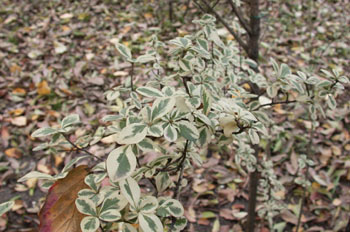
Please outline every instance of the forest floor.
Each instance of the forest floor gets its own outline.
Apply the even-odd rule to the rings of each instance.
[[[143,44],[156,32],[163,41],[193,32],[197,29],[191,22],[203,14],[191,1],[175,1],[171,22],[167,4],[157,1],[140,1],[136,4],[129,1],[86,0],[76,1],[42,1],[2,0],[0,4],[0,203],[15,198],[15,205],[12,210],[0,218],[0,231],[35,231],[39,222],[37,215],[47,192],[40,187],[40,181],[33,180],[18,184],[18,179],[30,171],[35,170],[49,174],[57,174],[76,153],[65,151],[35,151],[31,150],[41,142],[31,137],[31,133],[37,128],[56,124],[65,116],[71,113],[78,113],[86,127],[76,132],[73,138],[95,128],[101,118],[109,112],[108,104],[103,93],[120,84],[128,75],[130,67],[119,58],[113,43],[118,40],[132,46],[133,52],[138,53],[143,49]],[[350,10],[348,1],[285,1],[262,3],[261,69],[263,74],[269,67],[267,63],[271,57],[292,67],[319,75],[321,69],[340,68],[348,77],[350,70]],[[304,231],[344,231],[350,216],[350,96],[348,87],[344,94],[337,97],[340,106],[337,111],[329,112],[315,132],[313,159],[317,165],[309,170],[312,186],[307,193],[307,199],[302,220]],[[184,174],[190,183],[182,191],[181,199],[186,209],[185,215],[190,222],[186,231],[236,231],[241,231],[244,220],[235,217],[232,212],[245,212],[248,195],[247,177],[240,175],[233,164],[235,153],[221,154],[214,152],[206,157],[202,167],[197,167],[194,174]],[[302,190],[289,179],[296,173],[296,155],[304,144],[303,139],[310,121],[293,118],[286,109],[275,106],[279,126],[293,119],[299,126],[292,132],[293,138],[283,134],[272,145],[272,158],[277,165],[274,172],[288,185],[284,196],[288,201],[288,210],[276,216],[276,223],[287,223],[288,232],[296,226],[299,201]],[[229,21],[235,17],[221,1],[215,8]],[[90,151],[99,152],[101,156],[111,148],[102,144],[91,147]],[[135,73],[140,83],[145,82],[147,77],[140,67]],[[258,231],[268,231],[267,222],[258,218]],[[234,39],[224,28],[221,35],[228,40]],[[291,142],[301,138],[300,144]],[[288,158],[291,162],[281,162]]]

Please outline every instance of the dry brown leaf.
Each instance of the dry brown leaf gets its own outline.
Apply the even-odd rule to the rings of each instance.
[[[89,187],[84,183],[84,179],[88,173],[88,168],[85,164],[70,171],[68,175],[64,178],[57,181],[54,184],[50,189],[44,205],[39,214],[40,224],[40,231],[61,232],[74,232],[81,231],[80,227],[80,223],[84,216],[76,209],[75,202],[78,193],[81,189]]]
[[[11,158],[14,158],[18,159],[22,157],[22,152],[17,148],[10,148],[5,150],[5,155]]]
[[[51,93],[51,90],[46,80],[45,80],[41,82],[37,85],[37,93],[41,96],[47,95]]]
[[[12,93],[18,95],[25,95],[26,94],[26,90],[22,88],[16,88],[12,90]]]

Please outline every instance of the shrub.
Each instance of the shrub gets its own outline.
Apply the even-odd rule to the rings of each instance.
[[[38,146],[35,150],[46,149],[54,149],[58,147],[72,148],[85,152],[88,156],[75,157],[57,176],[51,176],[37,172],[32,172],[21,178],[20,182],[33,177],[46,180],[45,186],[49,187],[57,181],[76,177],[71,170],[74,164],[87,157],[101,160],[98,164],[88,169],[83,177],[85,184],[78,192],[74,207],[83,215],[80,223],[82,231],[96,231],[99,227],[105,230],[120,229],[124,231],[170,231],[180,231],[185,228],[187,222],[183,215],[184,209],[179,200],[181,188],[187,184],[183,176],[185,170],[191,171],[195,165],[201,165],[202,161],[201,155],[207,152],[209,144],[215,144],[220,151],[235,149],[235,164],[244,174],[259,171],[261,178],[259,184],[260,200],[264,203],[259,209],[259,215],[266,218],[273,228],[273,217],[284,207],[281,199],[275,193],[284,188],[273,171],[273,164],[266,151],[261,159],[257,155],[257,149],[266,149],[266,144],[276,132],[286,130],[274,124],[271,106],[278,104],[289,104],[291,112],[295,107],[307,107],[304,117],[309,117],[314,129],[318,124],[318,118],[326,116],[325,109],[336,109],[335,95],[349,80],[335,70],[331,72],[323,70],[324,78],[299,71],[293,73],[286,63],[280,65],[271,58],[274,73],[266,77],[256,72],[257,64],[252,60],[239,56],[239,50],[233,41],[223,42],[215,29],[215,18],[206,14],[202,19],[193,21],[202,27],[197,33],[173,39],[166,43],[160,42],[155,35],[149,45],[150,49],[144,55],[134,58],[129,48],[122,44],[116,44],[116,48],[124,59],[132,64],[132,68],[129,80],[123,85],[106,92],[105,95],[115,113],[104,117],[103,122],[94,134],[81,136],[75,143],[69,140],[69,134],[75,130],[80,122],[78,115],[69,115],[62,120],[59,128],[42,128],[35,131],[32,137],[46,137],[51,136],[51,140]],[[103,140],[115,145],[106,160],[89,152],[86,148]],[[300,171],[314,164],[307,153],[299,156],[299,168],[300,178],[295,179],[298,184],[305,186],[309,184]],[[149,79],[145,85],[139,86],[134,79],[134,67],[149,67]],[[248,83],[254,83],[265,91],[261,94],[251,93]],[[144,188],[141,192],[139,181],[146,178],[153,189]],[[150,151],[157,154],[156,158],[148,162],[143,162],[146,153]],[[41,223],[49,218],[45,213],[41,213]],[[163,192],[173,189],[173,195],[167,197]],[[160,55],[165,53],[168,59],[163,60]],[[49,195],[56,191],[52,186]]]

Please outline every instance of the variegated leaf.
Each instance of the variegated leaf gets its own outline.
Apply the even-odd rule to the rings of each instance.
[[[153,104],[151,111],[151,121],[153,121],[160,118],[172,110],[175,104],[175,98],[173,97],[168,97],[166,98],[158,98]]]
[[[164,232],[163,227],[163,226],[160,220],[156,215],[152,214],[147,214],[139,213],[138,217],[140,226],[143,231],[152,232]]]
[[[123,195],[134,209],[137,209],[139,205],[141,190],[140,192],[140,188],[138,184],[133,178],[129,177],[125,179],[120,181],[119,186],[120,184],[121,191]]]
[[[50,135],[58,133],[58,130],[48,127],[44,127],[46,128],[41,128],[35,131],[30,135],[33,137],[41,137]]]
[[[156,210],[158,206],[158,203],[157,198],[156,198],[152,196],[146,196],[142,198],[140,202],[140,207],[139,207],[141,212],[144,213],[154,213]]]
[[[122,227],[122,232],[137,232],[137,230],[133,225],[128,223],[124,223]]]
[[[151,87],[143,86],[145,87],[140,87],[136,89],[136,93],[137,92],[142,95],[148,97],[163,97],[163,93],[159,90],[152,87]]]
[[[123,44],[118,43],[116,44],[115,44],[117,49],[121,55],[125,57],[128,61],[132,61],[132,55],[130,49]]]
[[[159,123],[151,125],[148,129],[148,133],[147,134],[154,137],[159,137],[163,135],[163,129],[162,124]]]
[[[107,166],[107,171],[108,175],[112,182],[116,182],[122,179],[124,179],[131,175],[134,171],[137,163],[136,158],[130,146],[121,146],[111,152],[108,157],[106,162]]]
[[[117,139],[117,143],[122,144],[136,144],[143,140],[146,137],[147,133],[147,125],[146,125],[143,123],[134,123],[132,124],[131,124],[122,129],[122,130],[118,135]]]
[[[100,209],[100,216],[99,214],[100,219],[104,220],[105,221],[114,221],[119,220],[121,216],[120,211],[126,206],[128,202],[123,195],[119,194],[118,193],[114,191],[114,192],[105,198],[102,205]]]
[[[186,227],[187,223],[187,219],[184,217],[180,217],[182,218],[177,218],[175,223],[174,225],[174,229],[177,231],[181,231]]]
[[[50,180],[54,181],[56,179],[50,175],[36,171],[33,171],[29,173],[19,179],[18,182],[22,182],[27,180],[30,179],[34,178],[39,179]]]
[[[97,231],[100,225],[100,223],[99,219],[93,216],[88,216],[83,218],[80,225],[81,227],[82,232],[93,232]]]
[[[69,115],[64,118],[61,123],[61,126],[63,129],[68,127],[72,125],[80,122],[80,118],[78,114],[71,114],[73,115]]]
[[[78,210],[80,212],[86,215],[95,216],[97,216],[96,209],[96,205],[91,199],[84,197],[82,198],[80,198],[76,199],[75,203]]]
[[[138,143],[137,146],[140,149],[144,152],[148,152],[153,151],[155,150],[155,146],[154,142],[150,139],[149,138],[145,138],[145,139]]]
[[[4,214],[10,210],[11,210],[14,205],[14,201],[6,201],[8,202],[4,202],[0,204],[0,217]]]
[[[168,173],[166,172],[160,172],[155,178],[156,182],[156,186],[159,193],[160,191],[160,193],[167,189],[171,184],[172,182]]]
[[[184,212],[184,209],[181,203],[178,201],[174,199],[168,199],[160,205],[160,206],[157,210],[157,215],[164,217],[170,216],[179,217],[183,216]]]
[[[199,133],[197,129],[194,125],[187,121],[180,121],[178,124],[179,131],[181,136],[182,136],[188,140],[192,141],[196,141],[199,137]]]
[[[212,98],[208,90],[207,91],[205,87],[203,87],[202,96],[203,112],[206,115],[208,115],[211,109],[212,102]]]
[[[166,138],[169,142],[173,142],[176,141],[178,137],[178,133],[176,129],[170,124],[168,124],[164,130],[164,134],[165,140]]]

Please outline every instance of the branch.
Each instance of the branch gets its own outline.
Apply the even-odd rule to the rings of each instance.
[[[237,41],[242,48],[243,46],[243,48],[248,55],[249,53],[249,49],[246,43],[243,42],[243,41],[237,33],[233,31],[233,30],[225,21],[210,5],[205,1],[207,0],[200,0],[201,2],[205,4],[209,11],[210,11],[215,15],[216,19],[222,23],[223,25],[229,32]],[[198,5],[199,5],[196,1],[196,0],[193,1]]]
[[[292,101],[287,100],[285,101],[277,102],[273,102],[261,105],[257,107],[254,111],[256,111],[263,107],[268,106],[270,106],[280,104],[287,104],[294,103],[298,102],[296,100],[292,100]]]
[[[305,202],[307,187],[306,185],[303,190],[302,196],[301,203],[299,211],[298,219],[296,229],[296,231],[299,231],[299,228],[301,224],[301,218],[303,209]],[[307,157],[310,157],[312,152],[312,147],[314,135],[314,127],[312,124],[312,126],[310,129],[310,140],[308,144],[306,153]],[[305,179],[306,181],[308,177],[308,170],[309,166],[307,164],[306,168]],[[311,117],[310,118],[311,120]]]
[[[131,72],[130,82],[131,80],[130,85],[131,85],[130,88],[131,86],[131,91],[134,91],[133,81],[134,71],[134,64],[132,61],[131,65],[132,63]]]
[[[69,135],[67,135],[63,133],[60,134],[66,139],[67,143],[68,142],[76,149],[79,151],[82,151],[91,156],[94,158],[98,159],[99,161],[103,161],[103,159],[100,159],[102,158],[96,156],[90,152],[83,148],[78,147],[78,146],[71,141],[68,136]]]
[[[250,36],[251,32],[251,30],[249,26],[247,21],[245,20],[241,11],[239,10],[241,9],[236,8],[235,4],[234,4],[233,0],[228,0],[228,1],[231,6],[233,11],[238,18],[240,23]]]
[[[188,144],[189,144],[189,140],[186,140],[186,143],[184,148],[182,157],[183,157],[178,167],[180,170],[180,174],[177,182],[176,187],[174,191],[174,195],[175,199],[179,200],[180,195],[179,191],[181,183],[183,177],[184,169],[184,161],[186,160]]]

